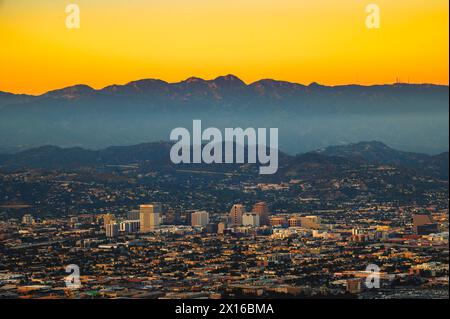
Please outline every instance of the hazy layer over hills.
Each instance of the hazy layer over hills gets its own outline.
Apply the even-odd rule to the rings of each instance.
[[[329,87],[314,83],[308,86],[293,83],[271,80],[263,80],[247,85],[235,76],[229,75],[208,81],[197,78],[191,78],[183,82],[173,83],[150,79],[131,82],[125,85],[113,85],[97,91],[83,84],[49,92],[40,96],[17,95],[0,92],[0,153],[44,145],[98,149],[114,145],[130,145],[151,141],[168,140],[171,129],[182,126],[191,129],[193,119],[201,119],[204,128],[212,126],[222,129],[226,127],[279,127],[280,148],[291,154],[301,153],[333,145],[353,143],[363,140],[380,140],[397,149],[433,154],[437,154],[448,150],[449,141],[448,134],[449,125],[448,86],[397,84],[393,85],[361,86],[353,85]]]

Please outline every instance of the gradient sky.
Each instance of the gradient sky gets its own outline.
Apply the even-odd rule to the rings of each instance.
[[[404,82],[448,84],[449,78],[449,13],[448,0],[217,0],[25,0],[0,0],[0,91],[37,94],[56,88],[82,83],[98,88],[114,83],[119,84],[142,78],[158,78],[173,82],[196,76],[208,79],[221,75],[233,73],[248,83],[265,77],[308,84],[313,81],[329,85],[356,83],[362,84],[391,83],[398,78]],[[81,28],[69,30],[65,25],[65,5],[76,2],[81,8]],[[370,3],[377,3],[381,10],[381,29],[368,29],[365,25],[365,6]]]

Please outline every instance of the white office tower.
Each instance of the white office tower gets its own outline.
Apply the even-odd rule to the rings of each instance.
[[[130,234],[138,232],[140,229],[140,221],[138,220],[128,220],[120,223],[120,231],[126,233],[126,234]]]
[[[191,225],[194,227],[203,227],[209,224],[209,213],[205,211],[200,211],[192,213],[191,218]]]
[[[242,223],[244,226],[259,227],[260,225],[260,217],[258,214],[252,213],[246,213],[242,215]]]
[[[245,214],[245,207],[241,204],[234,204],[230,211],[231,225],[234,226],[241,226],[242,224],[242,215]]]
[[[152,204],[140,205],[140,233],[146,233],[152,231],[159,227],[160,223],[160,215],[162,211],[162,207],[161,203],[154,203]]]
[[[105,224],[106,233],[106,237],[110,238],[117,237],[119,234],[119,225],[116,223],[111,223],[106,225]]]

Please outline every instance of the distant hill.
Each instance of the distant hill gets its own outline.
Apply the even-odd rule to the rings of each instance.
[[[372,141],[370,142],[363,142],[334,146],[330,146],[322,150],[315,151],[318,153],[330,156],[336,156],[350,158],[359,158],[371,163],[401,165],[419,165],[424,163],[431,157],[424,154],[400,151],[389,147],[384,143],[376,141]]]
[[[231,74],[210,80],[193,77],[177,83],[169,83],[156,79],[143,79],[123,85],[113,85],[97,90],[82,84],[51,91],[39,96],[9,94],[0,92],[0,149],[24,149],[47,145],[101,149],[113,145],[132,145],[150,141],[168,140],[170,132],[175,127],[191,127],[193,119],[201,119],[205,127],[212,126],[222,129],[226,127],[277,127],[280,131],[280,147],[291,154],[303,153],[331,145],[346,144],[363,140],[383,140],[394,147],[416,152],[435,154],[448,149],[449,110],[448,103],[449,96],[448,86],[424,84],[401,84],[364,86],[356,85],[326,86],[315,83],[308,85],[265,79],[248,84]]]
[[[137,145],[120,147],[111,147],[101,150],[89,150],[78,147],[70,148],[63,148],[55,146],[44,146],[27,150],[14,154],[0,154],[0,166],[11,169],[30,168],[59,169],[71,169],[85,167],[94,167],[106,165],[121,165],[135,163],[151,162],[156,165],[167,165],[170,161],[169,154],[171,143],[149,143]]]
[[[228,164],[211,165],[203,164],[196,164],[174,165],[170,160],[170,149],[173,144],[166,142],[156,142],[129,146],[111,147],[100,150],[88,150],[81,148],[63,148],[52,146],[45,146],[20,152],[15,154],[0,154],[0,169],[17,170],[29,168],[52,169],[72,169],[101,167],[109,165],[125,165],[136,164],[154,169],[194,169],[199,168],[211,171],[230,172],[243,172],[251,174],[257,174],[256,165]],[[448,180],[449,176],[449,157],[448,152],[435,156],[403,152],[388,147],[380,142],[373,141],[354,144],[330,147],[326,149],[294,156],[279,151],[279,170],[276,176],[283,176],[287,178],[293,178],[304,175],[320,175],[339,170],[349,170],[368,165],[389,165],[401,168],[413,170],[421,175],[435,177]]]
[[[375,141],[369,142],[362,142],[344,145],[332,146],[316,151],[315,153],[331,156],[340,157],[355,160],[361,160],[373,164],[385,164],[415,169],[418,170],[425,170],[429,172],[434,171],[434,175],[442,176],[448,179],[449,175],[449,153],[447,152],[434,156],[418,153],[406,152],[393,149],[381,142]]]

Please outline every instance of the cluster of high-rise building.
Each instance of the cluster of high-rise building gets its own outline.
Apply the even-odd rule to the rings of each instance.
[[[139,206],[139,210],[131,210],[126,215],[126,219],[118,219],[112,214],[108,213],[103,215],[103,223],[105,231],[107,237],[116,237],[121,233],[125,234],[140,233],[148,233],[157,229],[167,217],[163,213],[163,207],[161,203],[153,203],[149,204],[143,204]],[[200,228],[205,227],[211,230],[223,232],[225,228],[244,226],[257,227],[271,225],[267,203],[260,202],[255,204],[250,212],[247,212],[243,204],[237,204],[233,205],[228,216],[215,223],[210,223],[210,214],[206,211],[197,211],[191,212],[189,220],[191,226]]]
[[[139,232],[142,233],[147,233],[158,228],[161,223],[162,205],[161,203],[154,203],[150,204],[146,204],[140,205],[139,211],[134,210],[127,213],[127,219],[125,220],[118,221],[115,216],[110,213],[103,215],[103,223],[107,237],[117,237],[119,233],[130,234]]]
[[[298,228],[314,230],[316,235],[326,231],[327,226],[322,224],[320,216],[312,215],[301,216],[299,215],[287,215],[283,214],[271,215],[266,202],[257,202],[248,213],[244,204],[234,204],[231,208],[229,214],[221,217],[217,221],[211,222],[210,213],[206,211],[194,211],[189,213],[189,224],[193,227],[205,229],[210,233],[224,233],[227,229],[243,227],[257,228],[267,226],[273,227],[278,229],[276,232],[277,236],[285,236],[286,232],[281,229],[290,228]],[[145,234],[157,230],[165,220],[162,203],[157,203],[145,204],[140,205],[138,210],[131,210],[126,215],[126,219],[122,219],[118,220],[113,214],[108,213],[103,215],[103,223],[106,236],[110,238],[116,237],[122,234],[131,234],[140,233]],[[427,212],[417,212],[412,215],[413,232],[418,235],[428,235],[440,232],[439,224],[433,220],[431,214]],[[355,241],[361,241],[368,236],[359,229],[352,229],[352,235]],[[29,213],[23,216],[22,223],[26,225],[30,225],[34,223],[34,219]],[[78,223],[72,218],[70,222],[74,225]]]
[[[251,211],[247,211],[246,207],[242,204],[234,204],[231,208],[229,214],[222,216],[217,220],[211,222],[210,213],[206,211],[194,211],[189,213],[188,223],[193,227],[202,228],[209,232],[219,233],[223,233],[228,229],[243,227],[259,228],[260,227],[301,227],[307,229],[319,230],[323,228],[321,224],[321,220],[319,216],[301,216],[273,215],[269,214],[269,208],[265,202],[259,202],[253,205]],[[112,238],[120,235],[118,234],[148,233],[157,230],[163,223],[168,224],[166,213],[161,203],[141,204],[138,210],[131,210],[126,215],[126,219],[118,219],[112,214],[108,213],[103,215],[103,221],[106,237]]]
[[[229,222],[230,226],[251,226],[256,227],[269,225],[269,213],[267,205],[265,202],[258,202],[252,208],[251,212],[247,212],[243,204],[237,204],[233,205],[230,211],[229,218]]]

